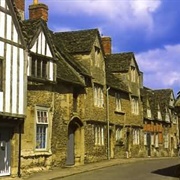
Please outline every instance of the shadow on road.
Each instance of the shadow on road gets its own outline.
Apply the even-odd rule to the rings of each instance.
[[[164,176],[177,177],[179,178],[180,176],[180,164],[176,164],[178,165],[171,166],[166,168],[160,169],[157,170],[152,172],[152,173],[157,174]]]

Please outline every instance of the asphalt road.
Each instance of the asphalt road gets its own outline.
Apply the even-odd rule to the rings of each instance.
[[[149,160],[141,161],[133,163],[123,164],[110,167],[97,170],[89,172],[79,174],[63,178],[63,180],[180,180],[179,175],[180,177],[180,159],[176,158],[172,158],[172,159]]]

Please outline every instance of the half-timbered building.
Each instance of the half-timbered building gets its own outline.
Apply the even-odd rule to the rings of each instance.
[[[1,29],[0,34],[0,176],[20,174],[20,168],[21,140],[21,135],[23,128],[25,116],[26,98],[26,59],[25,42],[24,42],[21,30],[21,19],[14,4],[8,0],[0,0],[0,25]]]

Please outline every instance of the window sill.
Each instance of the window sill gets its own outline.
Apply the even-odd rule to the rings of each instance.
[[[114,113],[116,114],[120,114],[124,115],[126,113],[122,111],[119,111],[115,110]]]
[[[55,83],[55,81],[47,79],[48,78],[41,78],[32,76],[28,76],[28,80],[36,82],[42,82],[42,83],[46,82],[51,83]]]
[[[41,156],[51,156],[52,154],[52,152],[44,151],[34,151],[36,152],[31,151],[29,152],[22,152],[21,156],[24,157],[28,157]]]

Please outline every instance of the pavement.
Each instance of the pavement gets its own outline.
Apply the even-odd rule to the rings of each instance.
[[[137,158],[119,159],[115,159],[105,160],[98,162],[91,163],[83,165],[76,166],[70,167],[57,167],[53,168],[50,170],[46,170],[39,172],[34,173],[31,175],[19,178],[17,177],[13,178],[7,177],[3,177],[3,180],[57,180],[65,177],[70,176],[81,173],[95,170],[100,169],[107,167],[113,166],[121,164],[129,163],[133,163],[139,161],[151,160],[160,159],[166,159],[171,158],[172,160],[172,157],[162,157],[154,158],[148,157],[150,158]],[[1,177],[0,179],[1,180]]]

